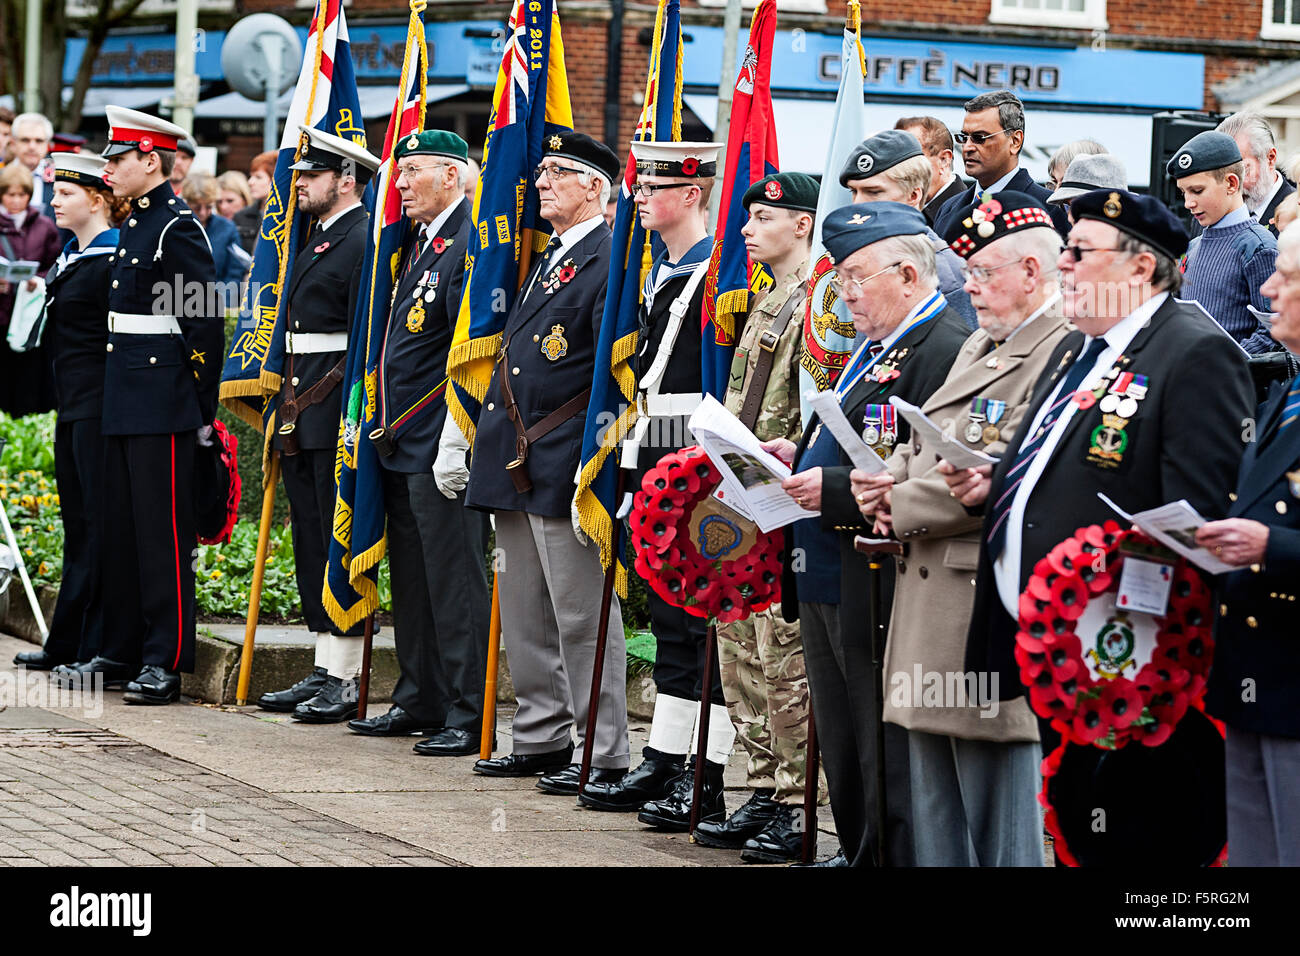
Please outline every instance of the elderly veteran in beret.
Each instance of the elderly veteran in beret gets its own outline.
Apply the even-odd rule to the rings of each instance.
[[[1036,721],[1024,698],[998,705],[997,690],[965,671],[964,658],[980,544],[981,515],[972,515],[951,495],[939,467],[939,448],[916,439],[895,448],[885,474],[850,473],[860,511],[906,544],[898,569],[885,664],[885,720],[907,730],[916,863],[937,866],[1040,866],[1043,862],[1041,819],[1037,804],[1039,751]],[[947,238],[965,261],[966,285],[982,326],[966,342],[945,381],[923,406],[924,414],[968,447],[998,457],[1019,430],[1034,386],[1054,348],[1067,333],[1057,271],[1060,239],[1042,202],[1026,194],[1005,191],[957,216]],[[927,682],[961,688],[962,698],[933,700]]]
[[[1128,182],[1125,165],[1121,159],[1109,153],[1079,155],[1071,161],[1059,184],[1046,201],[1050,205],[1064,206],[1069,214],[1070,202],[1079,196],[1098,189],[1127,189]]]
[[[933,169],[917,137],[907,130],[893,129],[875,134],[857,146],[849,156],[840,174],[840,184],[850,190],[853,203],[889,201],[902,203],[923,211]],[[932,228],[927,227],[926,235],[934,249],[940,289],[951,307],[961,315],[969,330],[977,329],[976,317],[964,285],[961,260]]]
[[[871,532],[871,525],[858,510],[850,488],[851,462],[814,414],[798,447],[785,438],[765,443],[764,448],[793,464],[794,474],[782,484],[795,502],[815,515],[790,526],[782,598],[784,618],[800,621],[809,685],[832,808],[843,853],[837,865],[908,864],[913,857],[906,739],[900,727],[885,726],[885,754],[877,749],[879,687],[874,682],[868,616],[869,571],[867,558],[855,550],[854,537]],[[884,458],[910,434],[888,401],[892,395],[921,406],[943,382],[969,333],[937,287],[934,252],[924,217],[916,208],[892,201],[848,205],[829,214],[822,230],[823,243],[836,265],[836,286],[863,340],[836,383],[835,394],[851,426]],[[884,761],[887,802],[886,833],[877,833],[876,768]],[[892,566],[886,565],[883,577],[886,608],[892,587]]]
[[[1300,866],[1300,647],[1296,641],[1296,612],[1300,589],[1300,378],[1277,384],[1256,415],[1256,440],[1247,446],[1225,519],[1201,526],[1195,541],[1238,569],[1219,578],[1214,660],[1206,696],[1207,711],[1227,724],[1226,785],[1229,863],[1234,866]],[[1263,287],[1277,311],[1271,335],[1293,352],[1300,351],[1300,226],[1292,225],[1281,233],[1276,270]]]

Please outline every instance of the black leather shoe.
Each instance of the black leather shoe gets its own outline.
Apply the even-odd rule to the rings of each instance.
[[[462,729],[448,727],[439,731],[429,738],[414,744],[413,751],[417,754],[425,756],[460,756],[480,753],[481,734],[473,734]]]
[[[310,700],[318,694],[325,684],[327,677],[326,668],[316,666],[309,675],[287,689],[263,694],[256,702],[257,706],[262,709],[275,712],[292,712],[297,705]]]
[[[793,867],[849,867],[849,863],[843,850],[841,849],[833,856],[825,860],[817,861],[810,863],[794,863]]]
[[[749,839],[762,833],[775,816],[779,806],[773,799],[774,791],[769,789],[754,790],[749,800],[722,822],[706,821],[698,824],[695,833],[696,842],[709,848],[740,849]]]
[[[125,687],[137,672],[132,666],[100,657],[96,657],[87,662],[56,665],[52,671],[52,677],[62,686],[72,688],[91,688],[97,675],[102,675],[104,689],[117,689]]]
[[[297,705],[292,712],[293,719],[308,723],[337,723],[354,718],[358,712],[359,685],[356,679],[346,681],[326,674],[325,682],[319,692],[310,699]]]
[[[674,783],[672,792],[664,798],[647,802],[638,814],[638,821],[657,828],[677,832],[689,831],[694,782],[694,762],[692,758]],[[702,785],[700,814],[698,818],[700,822],[708,820],[721,822],[725,819],[726,811],[723,793],[723,767],[707,761]]]
[[[135,679],[126,684],[122,701],[133,704],[165,705],[180,698],[181,677],[179,673],[168,671],[157,665],[146,665]]]
[[[536,784],[537,789],[553,794],[574,796],[578,793],[581,775],[581,764],[573,763],[556,772],[542,777]],[[589,772],[588,787],[594,783],[616,783],[627,774],[626,768],[616,769],[591,767]]]
[[[373,736],[401,736],[415,733],[426,734],[434,734],[444,729],[439,725],[426,725],[419,722],[398,705],[394,704],[387,713],[363,719],[356,719],[348,721],[348,728],[357,734]]]
[[[801,858],[803,839],[803,830],[796,827],[794,809],[785,805],[778,805],[777,811],[765,829],[744,844],[741,854],[741,860],[746,863],[760,863],[769,864],[794,862]]]
[[[42,648],[37,650],[17,653],[13,660],[14,665],[24,667],[29,670],[52,670],[57,666],[65,664],[70,665],[74,661],[54,657],[48,654],[46,649]]]
[[[473,768],[474,772],[484,775],[499,777],[522,777],[548,773],[561,769],[570,763],[573,747],[571,743],[562,749],[545,753],[527,754],[512,754],[486,760],[478,760]]]
[[[614,783],[590,783],[578,797],[580,804],[593,809],[616,812],[634,812],[639,810],[645,802],[667,796],[671,792],[674,781],[682,773],[683,761],[655,751],[653,755],[646,751],[643,763]]]

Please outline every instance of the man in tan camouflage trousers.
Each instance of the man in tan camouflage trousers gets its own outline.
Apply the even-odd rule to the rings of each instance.
[[[773,863],[794,860],[799,856],[802,834],[799,817],[805,777],[809,692],[798,625],[784,622],[779,605],[747,619],[718,627],[718,650],[723,693],[738,734],[748,753],[747,782],[753,792],[749,800],[723,822],[705,821],[696,828],[696,842],[709,847],[742,848],[742,861]],[[777,281],[752,308],[735,353],[724,404],[763,441],[784,437],[798,443],[800,432],[798,377],[807,271],[818,189],[814,179],[798,172],[767,176],[747,189],[741,201],[751,217],[742,231],[751,261],[764,262]]]

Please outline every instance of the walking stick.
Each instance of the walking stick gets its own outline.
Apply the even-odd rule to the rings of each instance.
[[[259,617],[269,539],[269,534],[274,508],[275,491],[279,480],[280,464],[278,454],[273,452],[263,496],[253,580],[250,588],[249,603],[237,688],[236,701],[239,706],[246,705],[250,685],[255,635]]]
[[[902,554],[902,542],[877,539],[869,539],[858,536],[855,540],[855,549],[868,555],[868,580],[869,586],[868,625],[871,642],[872,670],[876,703],[874,718],[874,726],[877,755],[875,773],[877,843],[874,862],[878,866],[885,866],[885,828],[887,815],[884,726],[883,717],[883,659],[885,646],[883,622],[883,599],[880,575],[882,564],[879,554]]]
[[[494,747],[495,736],[496,702],[501,624],[500,620],[499,587],[497,574],[494,570],[491,600],[490,622],[485,677],[483,715],[481,731],[480,759],[486,760],[491,758]]]
[[[367,715],[368,700],[370,677],[372,644],[374,628],[374,614],[373,612],[366,617],[363,633],[363,646],[361,670],[358,689],[358,710],[357,719],[365,719]]]
[[[804,796],[804,827],[801,851],[801,862],[805,864],[814,863],[816,855],[817,809],[819,766],[819,755],[814,717],[810,702],[808,715]]]
[[[584,739],[583,754],[580,771],[579,794],[583,792],[589,780],[606,652],[609,620],[612,604],[617,567],[622,551],[622,522],[615,516],[611,536],[611,547],[610,562],[605,574],[593,662],[592,680]],[[614,502],[621,502],[624,493],[625,469],[619,468],[617,472]]]
[[[701,699],[699,719],[699,731],[696,749],[692,799],[689,827],[690,842],[695,842],[695,830],[698,823],[707,755],[707,745],[711,707],[712,685],[712,673],[714,666],[717,639],[716,624],[711,622],[707,632],[703,673],[701,677]]]

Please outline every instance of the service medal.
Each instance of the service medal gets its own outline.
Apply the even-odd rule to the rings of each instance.
[[[540,349],[542,353],[548,360],[554,362],[568,353],[568,343],[563,334],[565,330],[563,325],[557,324],[552,327],[551,333],[542,340]]]
[[[981,438],[986,445],[998,440],[1001,437],[1000,432],[996,425],[988,424],[983,428]]]
[[[1293,497],[1300,498],[1300,470],[1285,472],[1288,483],[1290,492]]]
[[[410,308],[407,314],[406,322],[406,326],[409,332],[414,333],[420,333],[423,329],[426,314],[422,303],[418,301]]]
[[[979,421],[971,421],[966,426],[964,432],[964,437],[967,442],[972,444],[980,441],[983,434],[983,427]]]

